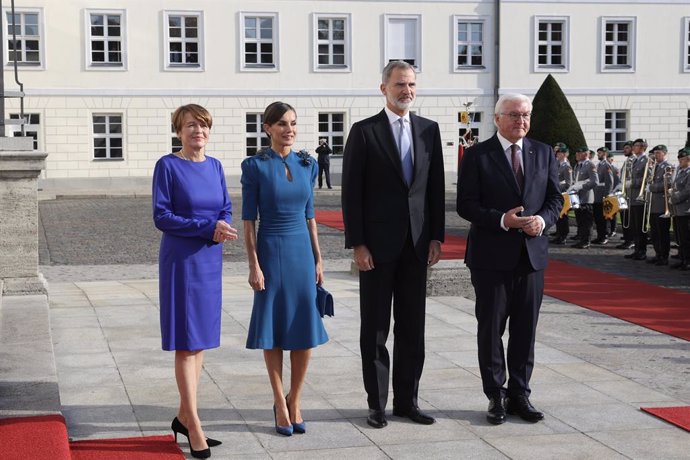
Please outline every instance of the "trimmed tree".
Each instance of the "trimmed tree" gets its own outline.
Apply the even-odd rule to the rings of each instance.
[[[550,73],[544,81],[534,97],[529,137],[540,141],[552,146],[559,142],[565,143],[569,148],[569,160],[574,163],[576,149],[587,144],[578,120],[564,93]]]

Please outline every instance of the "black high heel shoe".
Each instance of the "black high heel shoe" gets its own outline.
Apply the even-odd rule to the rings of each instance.
[[[188,438],[189,437],[188,433],[188,429],[181,423],[177,417],[175,417],[171,424],[171,428],[174,433],[175,437],[175,441],[177,441],[177,434],[178,432]],[[210,438],[206,438],[206,441],[209,447],[213,447],[221,445],[222,441]]]
[[[188,429],[181,423],[176,416],[171,423],[171,428],[173,432],[175,437],[175,441],[177,442],[177,434],[179,433],[185,436],[187,439],[192,457],[197,458],[209,458],[211,455],[210,447],[218,446],[223,442],[209,438],[205,438],[208,446],[206,449],[198,450],[194,450],[189,439]]]

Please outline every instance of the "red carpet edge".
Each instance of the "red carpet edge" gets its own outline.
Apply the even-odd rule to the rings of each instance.
[[[552,297],[668,335],[690,341],[690,294],[680,291],[655,285],[557,260],[551,259],[545,273],[545,294]],[[466,240],[462,237],[446,235],[446,241],[443,245],[442,259],[450,260],[465,258]],[[319,224],[344,231],[341,210],[316,210],[316,219]]]

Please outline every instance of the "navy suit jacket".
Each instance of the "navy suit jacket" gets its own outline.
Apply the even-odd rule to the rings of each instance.
[[[468,149],[463,156],[459,170],[457,189],[457,213],[471,223],[468,239],[465,261],[469,269],[510,270],[516,268],[524,245],[527,251],[531,265],[536,270],[544,270],[548,261],[548,238],[545,231],[558,220],[563,201],[558,182],[557,163],[551,146],[527,138],[523,138],[524,187],[521,193],[514,175],[498,138],[495,134],[493,137]],[[518,206],[524,206],[523,216],[538,215],[544,219],[545,227],[541,236],[532,237],[516,229],[503,230],[500,225],[502,215],[507,211]]]
[[[430,240],[444,241],[445,200],[444,172],[440,131],[437,123],[410,113],[414,159],[414,174],[412,184],[408,187],[404,179],[400,157],[386,113],[382,110],[378,114],[354,124],[350,131],[343,155],[342,204],[345,232],[345,247],[349,248],[365,243],[372,254],[375,262],[393,262],[399,258],[409,231],[418,257],[421,261],[426,262]]]

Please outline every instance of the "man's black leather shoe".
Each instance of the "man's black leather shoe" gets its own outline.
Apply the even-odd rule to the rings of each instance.
[[[555,237],[550,240],[550,243],[560,245],[566,244],[566,239],[561,237]]]
[[[573,245],[572,246],[573,248],[582,249],[588,249],[590,246],[590,244],[586,242],[580,242]]]
[[[393,407],[393,415],[400,417],[406,417],[416,423],[426,425],[430,425],[435,423],[435,419],[429,415],[424,413],[417,407],[413,406],[408,410],[404,410]]]
[[[505,399],[499,396],[490,398],[490,400],[486,417],[490,424],[499,425],[504,423],[506,419],[506,412]]]
[[[598,238],[594,240],[593,239],[592,244],[601,245],[605,245],[608,243],[608,239],[604,238]]]
[[[630,242],[625,242],[624,240],[624,242],[616,246],[614,246],[618,249],[631,249],[634,247],[634,243]]]
[[[383,428],[387,426],[387,422],[384,411],[380,411],[372,409],[369,409],[369,414],[367,418],[367,424],[375,428]]]
[[[637,253],[631,258],[634,260],[639,261],[646,260],[646,254],[642,253]]]
[[[522,396],[507,397],[507,413],[513,415],[517,415],[524,420],[533,423],[540,421],[544,418],[544,414],[533,407],[527,396],[521,395]]]

